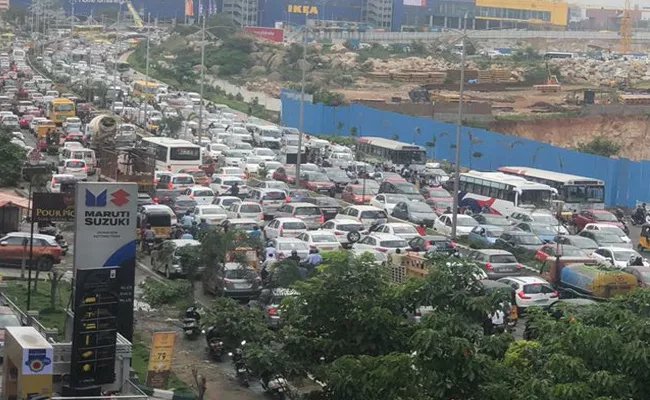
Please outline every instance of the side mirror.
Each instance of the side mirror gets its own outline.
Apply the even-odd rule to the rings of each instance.
[[[8,242],[6,241],[2,241],[1,243],[0,241],[0,246],[7,246]]]

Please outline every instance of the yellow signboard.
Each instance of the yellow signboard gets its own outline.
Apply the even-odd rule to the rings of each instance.
[[[152,388],[165,389],[167,384],[172,365],[173,355],[176,338],[176,332],[154,332],[153,339],[149,361],[147,380],[147,386]]]
[[[298,14],[313,15],[318,15],[319,13],[318,9],[316,6],[306,5],[297,5],[289,4],[287,7],[287,12],[290,13]]]

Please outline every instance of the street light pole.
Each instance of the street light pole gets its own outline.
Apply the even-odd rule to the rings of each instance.
[[[149,12],[147,22],[147,32],[146,55],[145,79],[145,89],[148,90],[149,80],[149,63],[150,41],[150,14]],[[148,102],[145,95],[144,103],[143,117],[144,115],[143,122],[145,131],[148,131],[148,118],[147,112]]]
[[[303,44],[302,65],[301,88],[300,104],[299,119],[299,125],[298,148],[296,167],[296,185],[299,185],[300,175],[301,158],[303,135],[304,128],[305,90],[306,81],[307,53],[307,31],[303,27]]]
[[[452,211],[452,226],[451,235],[452,239],[457,239],[457,226],[459,202],[459,185],[461,146],[461,133],[462,129],[463,107],[464,84],[465,76],[466,35],[468,12],[465,12],[463,20],[464,21],[462,41],[461,63],[460,78],[459,101],[458,116],[456,138],[456,159],[454,183],[453,210]]]
[[[117,74],[118,56],[119,30],[120,16],[122,7],[122,3],[120,3],[117,15],[116,22],[116,30],[114,47],[114,54],[113,77],[113,92],[115,93],[114,97],[112,101],[112,112],[115,113],[115,103],[117,99],[117,94],[120,93],[116,90],[117,82],[116,84],[117,78]]]
[[[200,67],[201,65],[200,84],[200,97],[199,110],[198,133],[198,143],[201,147],[201,141],[203,125],[203,102],[204,90],[205,68],[205,42],[206,22],[206,18],[205,13],[202,17],[202,25],[201,48],[201,60]]]

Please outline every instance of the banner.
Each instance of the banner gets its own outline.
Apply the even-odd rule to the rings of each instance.
[[[171,370],[176,337],[176,332],[154,332],[153,337],[151,351],[149,361],[146,383],[148,387],[160,389],[165,389],[168,381]]]
[[[261,27],[245,27],[245,30],[259,37],[270,41],[282,43],[284,40],[284,30],[282,29],[271,28]]]
[[[427,7],[427,0],[403,0],[403,4],[409,6]]]
[[[35,222],[73,222],[75,218],[74,194],[70,193],[42,193],[38,192],[33,194],[33,213]]]
[[[194,5],[193,0],[185,0],[185,16],[188,17],[194,17]]]

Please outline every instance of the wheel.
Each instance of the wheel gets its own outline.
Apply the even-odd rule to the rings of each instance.
[[[360,240],[361,236],[362,235],[358,232],[356,231],[352,231],[347,234],[347,240],[351,243],[355,243]]]
[[[37,260],[37,268],[41,271],[49,271],[52,269],[53,265],[53,260],[47,257],[43,257]]]

